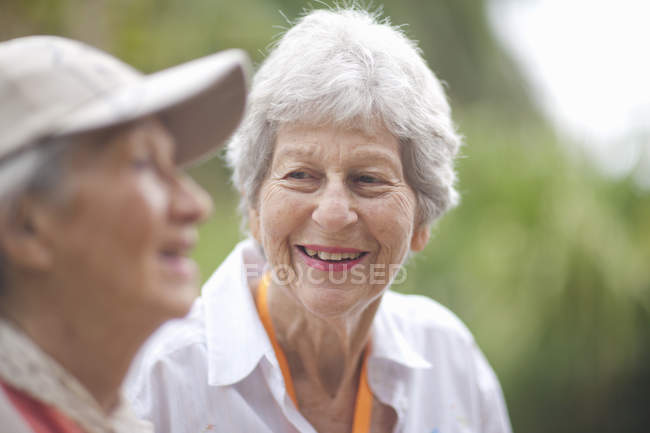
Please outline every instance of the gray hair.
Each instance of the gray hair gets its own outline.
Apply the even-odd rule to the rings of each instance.
[[[63,161],[71,147],[67,140],[57,139],[40,143],[4,160],[0,160],[0,214],[10,219],[21,198],[28,194],[36,194],[53,199],[60,198],[60,194],[52,194],[56,189],[63,174]],[[0,295],[6,287],[6,266],[2,250],[0,250]]]
[[[240,128],[228,144],[226,158],[233,171],[232,181],[241,194],[240,210],[245,224],[249,207],[256,207],[260,188],[270,167],[277,133],[280,126],[293,123],[318,126],[328,124],[342,127],[354,127],[370,133],[379,124],[383,124],[401,143],[402,160],[407,181],[416,193],[418,208],[418,224],[430,224],[458,202],[458,194],[454,186],[456,179],[453,163],[461,143],[450,118],[450,108],[441,84],[422,57],[416,42],[409,39],[399,27],[392,26],[387,18],[381,19],[379,14],[353,7],[310,11],[281,37],[254,77],[247,112]]]

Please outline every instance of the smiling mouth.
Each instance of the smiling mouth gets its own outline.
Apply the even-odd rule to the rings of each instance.
[[[330,252],[319,250],[315,250],[301,245],[297,245],[299,249],[310,258],[317,259],[329,263],[342,263],[359,260],[359,259],[367,254],[367,252],[360,251],[356,252]]]
[[[166,240],[161,246],[158,252],[160,256],[166,259],[177,259],[188,258],[196,243],[196,234],[190,231],[189,233]]]
[[[158,251],[161,258],[169,260],[189,259],[189,254],[193,246],[194,245],[188,244],[181,244],[177,245],[171,245]]]
[[[185,255],[178,251],[172,250],[164,250],[159,252],[159,254],[162,258],[169,259],[183,258]]]
[[[159,252],[159,257],[164,267],[167,276],[173,276],[174,279],[179,279],[185,281],[195,281],[198,274],[198,268],[195,262],[188,256],[189,250],[181,249],[167,249]]]

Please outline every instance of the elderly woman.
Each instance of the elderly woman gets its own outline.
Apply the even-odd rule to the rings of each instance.
[[[238,50],[217,54],[146,77],[108,54],[71,40],[40,35],[0,43],[0,299],[0,431],[16,433],[128,433],[152,431],[150,424],[138,421],[121,398],[120,387],[132,359],[141,344],[164,320],[185,315],[197,293],[197,265],[187,255],[196,241],[196,224],[204,218],[210,209],[210,198],[178,168],[202,158],[218,146],[237,125],[245,104],[245,55]]]
[[[468,331],[455,315],[428,298],[396,294],[388,289],[409,253],[422,250],[428,242],[430,225],[457,201],[453,161],[460,144],[441,85],[419,54],[415,43],[394,27],[361,10],[320,10],[309,13],[284,35],[256,74],[245,119],[227,152],[252,238],[238,245],[205,286],[188,319],[165,326],[144,351],[128,389],[139,413],[164,433],[233,432],[407,432],[411,433],[510,432],[509,422],[499,383]]]

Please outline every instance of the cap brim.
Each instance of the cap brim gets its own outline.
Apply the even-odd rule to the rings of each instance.
[[[67,116],[65,122],[60,124],[55,135],[65,135],[81,133],[131,122],[147,116],[158,115],[167,126],[177,142],[176,162],[181,165],[188,165],[207,157],[218,149],[239,124],[244,112],[250,65],[247,55],[242,50],[229,50],[195,60],[143,77],[141,81],[108,95],[102,95],[94,101],[79,108]]]

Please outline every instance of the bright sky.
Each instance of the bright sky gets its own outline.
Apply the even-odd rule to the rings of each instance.
[[[533,84],[548,115],[558,128],[589,149],[605,172],[612,175],[622,175],[632,169],[643,156],[647,165],[639,180],[650,187],[650,95],[650,0],[493,0],[489,16],[498,35],[523,66]],[[640,137],[640,131],[645,131],[645,137]]]

